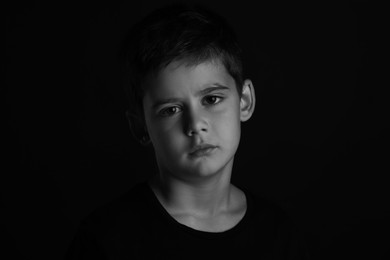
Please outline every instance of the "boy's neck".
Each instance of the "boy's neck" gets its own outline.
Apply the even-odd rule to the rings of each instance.
[[[162,174],[151,179],[150,185],[160,202],[170,214],[187,214],[196,215],[200,217],[212,217],[224,211],[228,211],[230,203],[231,191],[230,174],[223,174],[214,176],[206,180],[197,182],[196,184],[183,181],[168,175]]]

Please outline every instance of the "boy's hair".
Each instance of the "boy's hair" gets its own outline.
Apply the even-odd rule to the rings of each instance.
[[[173,61],[183,61],[185,65],[190,66],[197,65],[205,61],[220,60],[235,81],[237,90],[240,96],[243,82],[243,75],[241,52],[237,39],[232,29],[223,18],[199,6],[192,6],[180,4],[174,4],[156,10],[146,17],[140,22],[133,26],[126,39],[124,48],[126,60],[126,69],[127,79],[125,83],[125,90],[129,107],[129,112],[134,115],[143,117],[142,101],[144,93],[144,82],[147,77],[156,73],[167,66]]]

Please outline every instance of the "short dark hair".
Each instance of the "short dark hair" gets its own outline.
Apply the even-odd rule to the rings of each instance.
[[[143,83],[146,77],[152,73],[156,73],[167,66],[173,61],[183,60],[187,66],[197,65],[203,62],[211,60],[220,60],[228,72],[235,80],[237,91],[241,95],[243,80],[243,73],[241,51],[235,34],[233,30],[222,17],[201,6],[195,5],[172,4],[156,10],[147,16],[141,21],[133,26],[128,35],[124,43],[124,47],[127,79],[125,85],[125,90],[130,112],[139,116],[142,111],[142,101],[144,93],[144,88]]]

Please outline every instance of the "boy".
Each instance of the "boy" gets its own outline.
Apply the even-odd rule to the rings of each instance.
[[[159,172],[146,183],[141,183],[119,199],[97,211],[82,223],[80,230],[67,255],[67,259],[229,259],[307,259],[285,216],[263,201],[256,199],[247,190],[239,188],[230,183],[234,158],[240,139],[240,124],[250,119],[255,107],[255,94],[252,81],[243,79],[240,52],[234,33],[222,18],[199,7],[172,5],[156,11],[134,27],[126,44],[129,79],[127,90],[130,106],[127,114],[133,135],[143,144],[151,143],[154,150]]]

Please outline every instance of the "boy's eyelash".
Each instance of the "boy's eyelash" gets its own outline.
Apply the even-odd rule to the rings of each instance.
[[[211,98],[215,98],[219,101],[208,105],[215,105],[221,102],[224,98],[224,97],[217,95],[210,95],[203,98],[203,100],[206,100]]]
[[[181,108],[177,106],[172,106],[168,107],[161,109],[158,113],[159,116],[164,117],[168,117],[173,115],[177,113],[179,112],[168,113],[167,115],[167,111],[169,111],[171,109],[175,109],[180,110]]]

